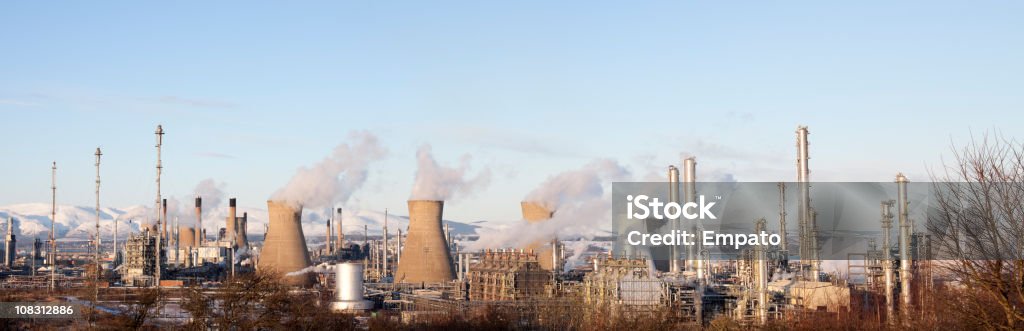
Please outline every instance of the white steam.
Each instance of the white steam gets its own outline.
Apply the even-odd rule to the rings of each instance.
[[[525,201],[538,202],[550,210],[556,211],[567,202],[577,202],[587,199],[599,198],[604,194],[603,186],[615,181],[629,177],[630,173],[613,159],[597,159],[577,170],[564,172],[549,178],[540,186],[526,196]]]
[[[418,167],[416,172],[414,184],[410,200],[450,200],[465,196],[477,190],[485,187],[489,184],[491,172],[489,168],[484,168],[475,177],[469,178],[467,174],[471,158],[468,154],[463,156],[458,167],[448,167],[440,165],[434,158],[432,154],[432,149],[429,143],[421,146],[417,152],[417,159]]]
[[[224,192],[225,184],[222,182],[218,182],[211,178],[200,181],[195,187],[194,192],[195,197],[199,197],[202,198],[202,208],[205,210],[215,210],[220,206],[224,199]]]
[[[326,273],[331,271],[327,263],[323,263],[323,264],[311,266],[301,269],[297,271],[290,272],[285,274],[286,277],[290,277],[297,276],[305,274],[312,272],[319,273]]]
[[[581,238],[589,239],[601,233],[600,227],[611,220],[611,206],[609,189],[612,182],[625,180],[631,177],[630,172],[612,159],[598,159],[576,170],[564,172],[550,178],[527,196],[526,200],[540,203],[554,212],[553,217],[547,221],[532,223],[520,221],[506,229],[488,231],[482,230],[479,238],[467,247],[470,251],[491,248],[524,247],[536,241],[546,241],[556,238],[568,239]]]
[[[295,174],[285,186],[272,195],[271,200],[288,202],[294,204],[300,204],[310,208],[322,208],[331,206],[337,203],[343,203],[349,199],[353,192],[360,188],[366,181],[370,164],[383,158],[387,152],[374,135],[364,131],[356,131],[349,134],[349,142],[340,144],[336,147],[330,155],[311,167],[300,167]]]

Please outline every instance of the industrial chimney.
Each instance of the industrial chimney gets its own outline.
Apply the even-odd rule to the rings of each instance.
[[[443,201],[419,200],[409,200],[408,204],[409,212],[409,228],[405,251],[394,276],[395,282],[416,283],[438,283],[452,281],[455,276],[451,255],[442,228]]]
[[[196,197],[195,202],[195,211],[197,219],[196,224],[196,229],[199,231],[195,231],[194,242],[193,246],[197,247],[202,246],[202,230],[201,232],[202,226],[202,207],[201,209],[202,201],[202,197]]]
[[[299,271],[312,265],[310,259],[301,225],[301,206],[292,206],[285,202],[273,201],[268,201],[269,225],[264,245],[259,258],[257,268],[261,271],[275,271],[284,276],[283,281],[286,285],[307,286],[312,283],[312,277],[308,274],[303,274],[292,276],[286,276],[286,274]]]
[[[236,236],[237,221],[236,206],[236,198],[229,198],[229,209],[228,214],[226,220],[226,240],[235,240]]]
[[[556,264],[555,259],[558,257],[554,255],[556,253],[551,244],[552,240],[557,240],[557,238],[541,238],[528,244],[525,248],[528,251],[532,251],[536,253],[538,257],[539,263],[542,269],[547,270],[553,270]],[[521,207],[522,217],[529,223],[534,224],[546,221],[553,217],[553,211],[545,207],[542,203],[533,201],[521,201]]]
[[[248,247],[247,232],[247,212],[243,212],[243,217],[236,219],[235,230],[235,244],[237,248],[243,248]]]

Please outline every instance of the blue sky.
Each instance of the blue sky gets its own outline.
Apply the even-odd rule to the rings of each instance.
[[[390,150],[386,159],[374,165],[368,183],[348,202],[355,207],[403,209],[414,177],[416,147],[430,142],[440,163],[455,164],[461,155],[471,154],[476,169],[489,168],[495,173],[490,186],[469,198],[449,203],[445,216],[455,219],[517,220],[519,200],[550,175],[579,167],[595,158],[613,158],[628,166],[638,179],[661,173],[684,152],[697,155],[702,179],[732,178],[748,181],[793,180],[794,130],[798,124],[810,125],[813,177],[818,180],[889,181],[898,170],[920,180],[954,141],[965,141],[972,131],[999,130],[1012,137],[1024,124],[1021,113],[1024,70],[1024,3],[1012,1],[943,2],[929,1],[839,3],[830,1],[749,2],[665,2],[525,1],[313,2],[287,5],[270,2],[194,2],[151,4],[125,2],[9,3],[0,4],[0,116],[3,120],[0,204],[49,201],[49,163],[58,161],[59,203],[92,205],[93,149],[104,148],[104,205],[149,204],[153,195],[153,131],[158,122],[165,126],[165,193],[186,197],[200,179],[215,178],[245,205],[258,207],[300,167],[320,160],[352,130],[369,130]]]

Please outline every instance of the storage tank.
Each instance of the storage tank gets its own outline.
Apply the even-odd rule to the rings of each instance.
[[[330,303],[330,308],[335,311],[367,310],[373,308],[373,302],[364,299],[363,272],[363,266],[361,263],[349,262],[343,262],[335,266],[335,295],[334,300]]]

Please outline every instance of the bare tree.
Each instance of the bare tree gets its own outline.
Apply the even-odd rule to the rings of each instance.
[[[1024,326],[1024,258],[1021,244],[1024,237],[1024,145],[996,134],[987,134],[965,146],[953,146],[953,162],[943,164],[945,170],[937,175],[933,174],[936,208],[929,214],[927,228],[933,239],[933,248],[944,261],[936,264],[962,285],[963,316],[969,324],[980,325],[990,329],[1018,329]]]

